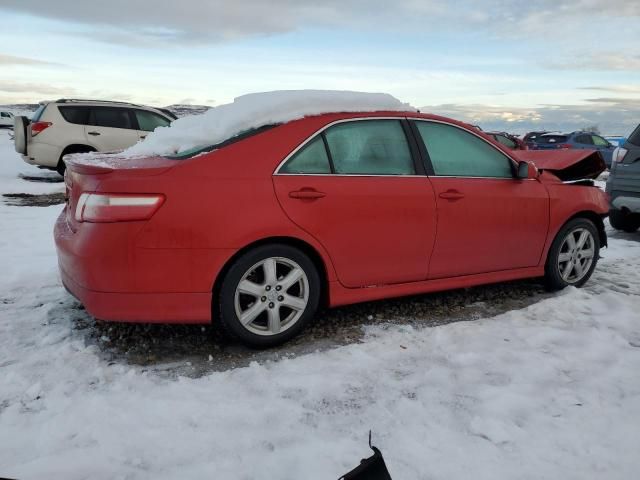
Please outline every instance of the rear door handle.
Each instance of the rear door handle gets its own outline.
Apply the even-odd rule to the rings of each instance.
[[[100,133],[95,131],[90,131],[92,132],[88,132],[88,135],[97,136],[101,135]]]
[[[464,198],[464,194],[456,190],[449,190],[439,194],[439,197],[444,199],[456,201],[457,200]]]
[[[318,199],[326,196],[325,192],[321,192],[313,189],[306,189],[302,188],[304,189],[289,192],[289,197],[297,199]]]

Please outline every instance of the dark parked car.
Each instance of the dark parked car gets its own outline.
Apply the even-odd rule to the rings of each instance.
[[[633,132],[622,146],[616,149],[610,173],[605,189],[610,196],[610,223],[614,228],[630,232],[636,231],[640,226],[640,124]]]
[[[515,136],[505,132],[484,132],[498,142],[510,149],[515,150],[527,150],[528,148],[527,144],[522,140]]]
[[[608,168],[611,168],[613,151],[617,148],[600,135],[591,132],[579,131],[565,134],[544,134],[537,137],[530,146],[531,149],[537,150],[560,149],[594,149],[600,152]]]
[[[525,134],[522,140],[526,143],[530,149],[533,145],[536,139],[542,135],[549,133],[553,133],[552,132],[546,131],[535,131]]]

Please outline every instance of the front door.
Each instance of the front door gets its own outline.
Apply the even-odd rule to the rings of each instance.
[[[457,126],[437,122],[415,121],[418,135],[425,145],[432,173],[431,180],[436,197],[438,220],[436,241],[430,263],[429,278],[441,278],[492,272],[539,265],[547,234],[549,219],[549,198],[545,187],[537,180],[521,180],[514,178],[513,162],[500,150],[478,135]]]
[[[400,120],[359,119],[334,125],[308,142],[287,161],[273,178],[278,199],[289,218],[323,245],[331,258],[339,280],[346,287],[359,287],[417,281],[427,279],[428,261],[435,237],[436,218],[433,189],[427,177],[416,175],[415,164]]]

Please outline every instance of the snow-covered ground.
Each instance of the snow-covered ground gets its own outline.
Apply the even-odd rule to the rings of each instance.
[[[106,362],[98,344],[87,343],[79,330],[77,303],[66,294],[58,281],[51,227],[62,206],[38,207],[10,206],[0,199],[0,475],[25,479],[136,478],[335,479],[370,454],[365,442],[370,428],[394,479],[636,479],[640,468],[640,236],[610,231],[610,246],[585,289],[568,289],[529,307],[490,318],[423,329],[399,326],[368,327],[363,341],[351,345],[207,375],[200,378],[167,378],[138,366]],[[55,176],[24,164],[13,151],[6,132],[0,131],[0,193],[60,193],[62,183],[30,182],[18,176]]]

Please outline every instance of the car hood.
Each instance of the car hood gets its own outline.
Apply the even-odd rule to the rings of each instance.
[[[563,181],[574,181],[584,179],[595,179],[606,169],[606,165],[602,156],[597,150],[555,150],[551,151],[531,150],[523,150],[521,151],[513,151],[512,154],[517,160],[533,162],[538,169],[544,171],[548,171]]]

